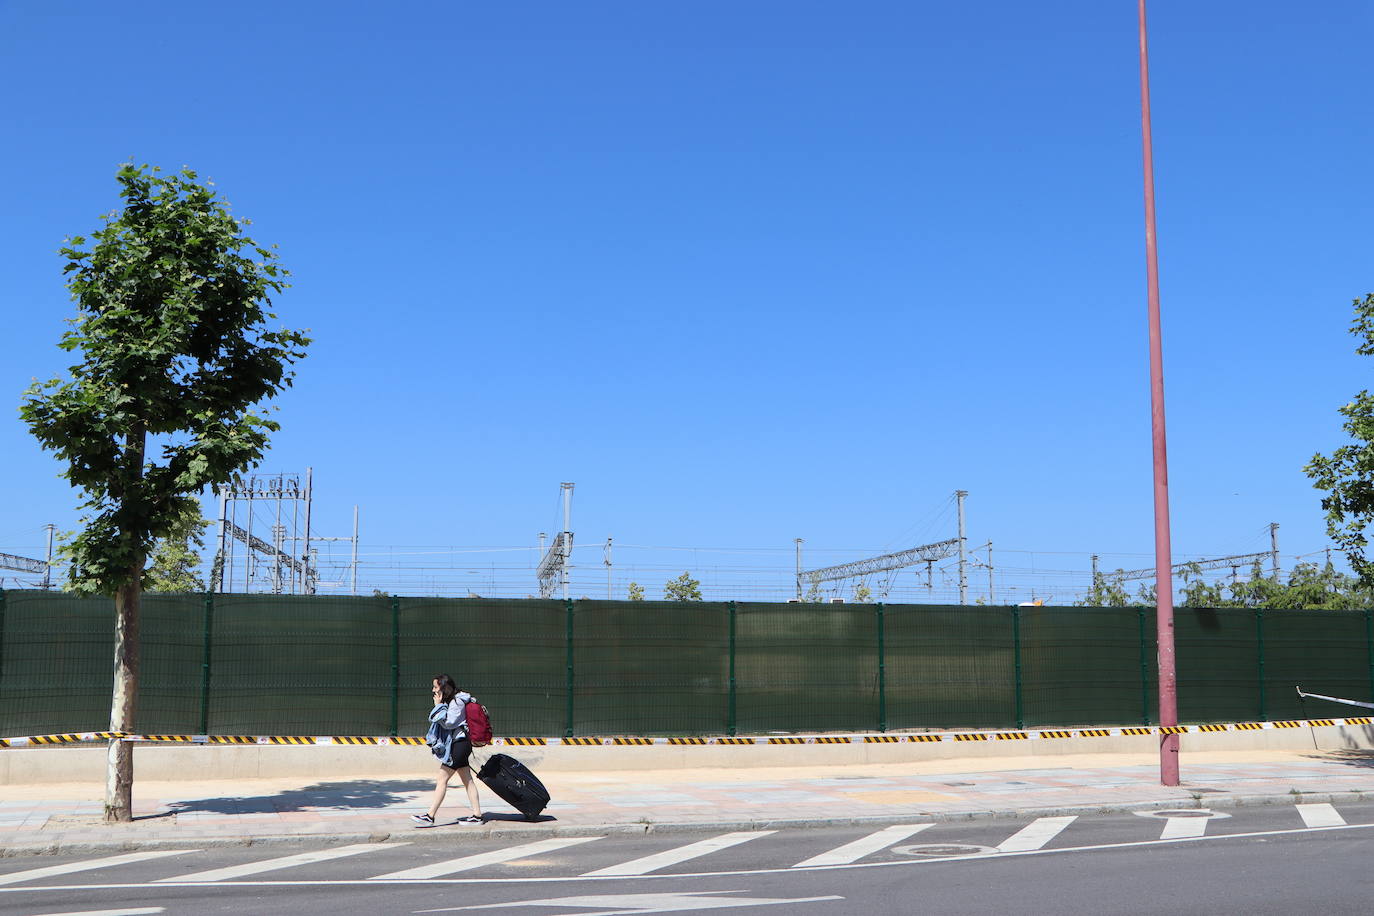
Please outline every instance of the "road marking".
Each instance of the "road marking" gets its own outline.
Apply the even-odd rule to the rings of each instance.
[[[1313,803],[1295,805],[1306,827],[1321,827],[1342,826],[1347,823],[1331,804],[1327,803]]]
[[[1200,816],[1172,816],[1167,818],[1160,836],[1161,840],[1177,839],[1204,836],[1211,817],[1204,815]]]
[[[429,879],[494,864],[500,864],[604,838],[600,836],[549,839],[507,848],[375,876],[369,879],[374,881],[391,880],[410,880]]]
[[[61,913],[35,914],[35,916],[149,916],[165,912],[164,907],[147,907],[145,908],[89,911],[70,911]]]
[[[1040,817],[997,846],[999,852],[1020,852],[1040,849],[1075,820],[1077,816]]]
[[[624,914],[641,914],[803,903],[845,899],[837,895],[803,898],[764,898],[726,897],[718,895],[741,893],[737,891],[702,891],[655,894],[613,895],[592,895],[453,907],[414,911],[419,914],[485,909],[540,906],[564,909],[569,907],[592,908],[609,907],[592,913],[579,914],[579,916],[620,916]]]
[[[1201,842],[1220,842],[1323,832],[1368,830],[1374,827],[1374,822],[1322,828],[1292,828],[1166,840],[1150,840],[1033,850],[1021,852],[994,852],[969,855],[886,860],[823,867],[816,870],[868,869],[995,860],[1003,858],[1046,856]],[[434,884],[456,886],[554,884],[569,882],[612,880],[648,881],[657,879],[674,880],[709,877],[732,878],[747,876],[795,873],[789,868],[757,868],[725,871],[599,878],[582,875],[499,877],[479,877],[435,879]],[[7,894],[64,893],[79,891],[141,890],[148,888],[200,887],[204,885],[168,881],[164,883],[120,883],[10,887],[0,887],[0,898]],[[222,882],[217,887],[253,887],[257,888],[375,886],[382,883],[369,879],[342,879],[338,880],[270,880]],[[396,880],[397,885],[414,883]]]
[[[775,833],[771,830],[729,833],[653,855],[644,857],[606,868],[586,873],[581,877],[599,877],[641,875]]]
[[[265,872],[387,849],[393,849],[402,844],[372,843],[348,845],[288,856],[267,859],[240,865],[204,871],[186,875],[158,879],[154,884],[198,882],[217,882]]]
[[[165,857],[197,852],[199,850],[161,850],[126,854],[96,859],[80,861],[0,875],[0,885],[9,884],[40,878],[45,878],[82,871],[109,867]]]
[[[894,825],[798,863],[793,868],[848,864],[874,852],[884,849],[933,825],[929,823],[906,825]]]

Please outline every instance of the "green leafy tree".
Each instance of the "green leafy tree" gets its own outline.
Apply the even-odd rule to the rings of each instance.
[[[36,439],[68,466],[63,476],[85,493],[83,527],[70,544],[69,580],[74,591],[113,595],[116,615],[114,686],[110,730],[134,733],[139,653],[139,613],[145,563],[154,541],[168,537],[208,486],[223,484],[261,459],[276,423],[252,409],[292,384],[291,364],[302,357],[310,340],[297,330],[268,330],[270,296],[284,290],[287,273],[276,264],[276,254],[250,240],[225,203],[189,169],[171,176],[129,163],[116,174],[123,203],[90,238],[72,237],[62,250],[68,286],[79,312],[58,345],[78,358],[66,379],[56,378],[28,389],[20,413]],[[105,805],[106,821],[131,821],[132,758],[130,744],[116,740],[110,745]]]
[[[199,592],[205,590],[205,585],[199,574],[201,563],[200,551],[204,549],[204,531],[211,523],[203,519],[199,503],[187,502],[183,513],[173,520],[167,534],[157,541],[152,552],[151,561],[143,573],[143,589],[150,592]]]
[[[681,601],[701,601],[702,597],[699,580],[692,578],[689,572],[685,571],[682,575],[665,583],[664,596],[666,600]]]
[[[1131,596],[1124,586],[1124,570],[1118,569],[1115,574],[1096,574],[1092,587],[1082,600],[1075,602],[1075,606],[1094,607],[1124,607],[1140,605],[1145,602]]]
[[[804,597],[806,602],[813,603],[822,603],[824,600],[824,595],[820,587],[819,583],[813,582],[810,586]]]
[[[872,598],[872,593],[870,588],[865,584],[861,584],[856,586],[853,592],[853,601],[857,603],[869,603]]]
[[[631,601],[645,601],[645,589],[636,582],[630,582],[628,586],[628,599]]]
[[[1326,514],[1328,535],[1344,552],[1353,571],[1363,585],[1374,586],[1374,568],[1364,554],[1367,543],[1365,528],[1374,516],[1374,396],[1367,390],[1363,390],[1338,410],[1345,419],[1343,426],[1353,442],[1335,450],[1330,456],[1316,453],[1304,469],[1316,488],[1327,493],[1320,503]],[[1365,356],[1374,355],[1374,292],[1353,301],[1355,319],[1349,331],[1359,340],[1355,353]]]

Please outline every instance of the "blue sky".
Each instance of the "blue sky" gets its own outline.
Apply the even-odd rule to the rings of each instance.
[[[295,276],[277,311],[317,339],[278,415],[283,425],[262,471],[315,471],[317,531],[345,535],[360,504],[369,585],[452,592],[459,572],[401,584],[397,546],[523,547],[444,563],[492,569],[487,590],[525,594],[537,533],[556,525],[559,481],[575,481],[574,525],[580,545],[615,537],[624,574],[657,589],[667,568],[693,568],[717,591],[777,597],[790,588],[792,538],[806,537],[808,566],[953,536],[950,492],[968,489],[969,542],[997,544],[1010,595],[1071,587],[1035,579],[1037,568],[1148,566],[1153,543],[1135,4],[1131,2],[614,2],[201,4],[0,3],[0,85],[9,129],[0,194],[1,389],[12,393],[66,365],[54,344],[71,312],[55,249],[117,204],[114,170],[128,158],[207,175]],[[1342,444],[1337,407],[1368,383],[1370,362],[1353,355],[1349,301],[1372,290],[1369,158],[1374,143],[1366,52],[1374,11],[1364,0],[1320,3],[1153,0],[1151,44],[1174,548],[1179,558],[1266,550],[1272,520],[1286,559],[1327,546],[1318,496],[1300,470],[1312,453]],[[35,554],[44,524],[73,525],[76,498],[12,412],[0,425],[5,486],[0,551]],[[734,553],[654,551],[629,546],[752,548]],[[605,586],[599,548],[584,574]]]

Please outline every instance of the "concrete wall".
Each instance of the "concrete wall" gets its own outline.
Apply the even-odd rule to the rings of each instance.
[[[541,775],[560,772],[670,769],[731,766],[740,768],[914,763],[937,760],[1054,757],[1068,754],[1139,753],[1146,764],[1157,756],[1157,736],[1121,737],[1009,741],[872,744],[649,746],[560,746],[495,748],[519,758]],[[296,778],[325,780],[374,777],[418,777],[432,774],[435,764],[427,748],[411,746],[362,746],[152,745],[135,745],[135,771],[137,780]],[[1374,727],[1330,726],[1181,735],[1181,751],[1309,750],[1374,749]],[[106,755],[104,745],[0,749],[0,785],[104,781]]]

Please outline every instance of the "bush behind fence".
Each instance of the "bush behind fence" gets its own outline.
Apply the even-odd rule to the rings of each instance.
[[[757,734],[766,732],[1035,727],[1156,722],[1155,622],[1153,609],[850,604],[846,605],[156,594],[144,596],[138,731],[153,734],[407,735],[424,733],[431,676],[446,672],[489,705],[499,734],[513,736]],[[1353,699],[1374,695],[1374,629],[1369,612],[1184,608],[1176,613],[1180,714],[1184,722],[1284,719],[1305,715],[1293,686]],[[0,737],[95,730],[108,726],[113,644],[113,602],[44,591],[0,591]]]

